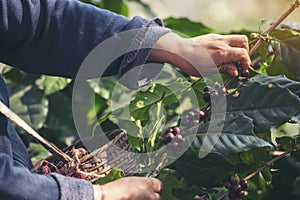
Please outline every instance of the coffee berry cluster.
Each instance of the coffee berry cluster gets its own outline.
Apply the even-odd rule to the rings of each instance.
[[[241,179],[239,178],[237,174],[234,174],[234,175],[224,181],[224,185],[229,191],[229,192],[228,196],[230,200],[234,200],[243,198],[245,195],[245,191],[248,187],[248,183],[247,180]]]
[[[194,108],[193,108],[183,114],[185,115],[183,117],[181,120],[181,125],[185,127],[191,127],[196,125],[205,118],[206,115],[204,111],[200,109]]]
[[[215,97],[227,95],[226,94],[227,91],[225,87],[220,85],[219,83],[215,83],[215,85],[213,87],[209,86],[205,87],[203,91],[203,100],[208,103],[210,103],[212,98],[210,97]]]
[[[184,140],[181,132],[180,128],[176,126],[177,127],[168,128],[164,133],[162,137],[162,142],[165,144],[169,144],[171,142],[174,147],[178,147],[179,144]]]

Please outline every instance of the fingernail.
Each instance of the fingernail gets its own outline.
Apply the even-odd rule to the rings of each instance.
[[[236,70],[231,69],[227,71],[229,72],[228,73],[233,76],[238,76],[238,71]]]

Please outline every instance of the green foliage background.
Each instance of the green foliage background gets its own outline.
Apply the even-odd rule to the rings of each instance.
[[[300,52],[300,30],[291,26],[286,29],[279,29],[273,32],[253,58],[261,57],[258,68],[252,72],[250,80],[243,78],[232,83],[228,88],[231,92],[227,98],[227,117],[221,138],[209,155],[202,159],[196,159],[205,133],[210,122],[198,127],[197,138],[186,153],[177,161],[167,168],[163,170],[159,177],[164,183],[163,199],[191,199],[204,195],[214,200],[227,190],[222,186],[222,181],[236,172],[243,178],[272,158],[269,152],[286,150],[300,143],[299,135],[300,109],[300,64],[299,60]],[[136,92],[132,101],[129,106],[131,113],[130,119],[123,113],[122,94],[127,88],[115,89],[116,81],[115,77],[104,77],[100,83],[89,81],[89,86],[95,93],[95,106],[96,114],[104,130],[110,130],[117,128],[116,123],[130,124],[125,129],[134,132],[138,135],[150,127],[154,136],[143,141],[143,146],[139,138],[130,138],[131,145],[138,151],[142,152],[145,148],[154,150],[164,129],[178,124],[178,115],[182,113],[177,107],[177,99],[187,98],[183,92],[193,89],[198,92],[199,106],[203,107],[202,93],[204,87],[213,83],[213,79],[196,79],[183,74],[188,81],[179,80],[171,82],[168,78],[159,84],[151,85]],[[10,94],[11,108],[22,118],[47,139],[61,148],[71,145],[78,137],[73,121],[71,104],[72,98],[73,80],[57,77],[31,75],[1,64],[1,70],[7,82]],[[300,199],[300,164],[294,160],[300,160],[299,151],[290,158],[285,158],[264,170],[251,180],[245,199]],[[184,37],[191,37],[215,32],[213,28],[207,27],[199,22],[194,22],[186,18],[175,19],[171,17],[164,20],[166,26]],[[111,10],[124,16],[128,16],[128,7],[124,0],[104,0],[100,1],[82,0],[83,2],[92,4],[99,7]],[[22,130],[16,127],[27,146],[33,161],[46,157],[48,153]],[[112,116],[110,96],[113,90],[120,94],[120,99],[114,99],[114,105],[119,105],[118,115]],[[167,115],[165,127],[160,127],[162,116],[159,112],[162,105],[166,111]],[[148,5],[139,0],[134,0],[143,7],[145,13],[152,13]],[[115,170],[105,181],[120,177],[119,173]],[[148,115],[148,110],[154,106],[157,111],[156,116]],[[165,77],[173,77],[175,72],[168,69]],[[249,36],[252,30],[241,30],[239,33]],[[88,121],[94,117],[93,112],[86,113]],[[242,87],[236,88],[237,81],[245,82]],[[271,45],[276,53],[268,54]],[[190,109],[192,105],[187,104],[186,109]],[[151,120],[160,123],[151,124]],[[247,105],[243,102],[252,102]]]

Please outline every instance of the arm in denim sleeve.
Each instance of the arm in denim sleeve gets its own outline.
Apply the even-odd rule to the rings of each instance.
[[[160,36],[169,30],[160,26],[163,25],[156,20],[148,21],[139,17],[135,17],[131,20],[106,10],[100,9],[88,4],[82,3],[76,0],[0,0],[0,61],[23,70],[27,72],[32,73],[55,75],[67,77],[75,77],[78,69],[85,58],[93,48],[106,39],[123,31],[138,28],[143,28],[147,30],[146,26],[153,26],[160,27],[151,34],[139,34],[140,42],[146,41],[153,46]],[[145,62],[150,51],[148,51],[131,56],[135,58],[135,62],[140,63]],[[109,67],[103,75],[120,74],[119,65]],[[128,69],[129,63],[123,62],[123,67]]]
[[[22,199],[41,200],[39,199],[48,200],[57,200],[59,199],[64,200],[68,199],[77,200],[94,200],[93,192],[93,188],[91,183],[78,179],[67,177],[61,175],[55,174],[41,175],[32,173],[26,168],[22,166],[17,166],[13,165],[13,160],[6,154],[0,152],[0,193],[1,199]]]

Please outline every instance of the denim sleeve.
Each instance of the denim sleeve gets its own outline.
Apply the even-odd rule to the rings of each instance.
[[[130,45],[136,46],[140,46],[140,43],[146,42],[152,47],[160,36],[168,32],[170,30],[163,27],[161,21],[157,19],[149,21],[139,17],[135,17],[131,19],[118,15],[109,11],[97,8],[91,5],[82,3],[76,0],[0,0],[0,61],[30,73],[53,75],[74,78],[81,64],[86,57],[95,47],[106,39],[123,31],[139,28],[143,28]],[[136,52],[128,57],[123,61],[117,62],[108,68],[103,75],[119,74],[120,77],[124,71],[128,71],[132,67],[145,63],[150,52],[149,48],[148,50]],[[161,27],[154,29],[149,29],[149,27]]]
[[[3,153],[0,153],[0,195],[1,199],[10,200],[24,199],[37,200],[43,199],[44,200],[59,200],[57,199],[65,200],[69,199],[76,200],[94,200],[93,192],[92,184],[86,181],[69,177],[65,177],[61,175],[55,174],[42,175],[31,173],[28,169],[23,166],[14,165],[12,159],[7,155]]]

